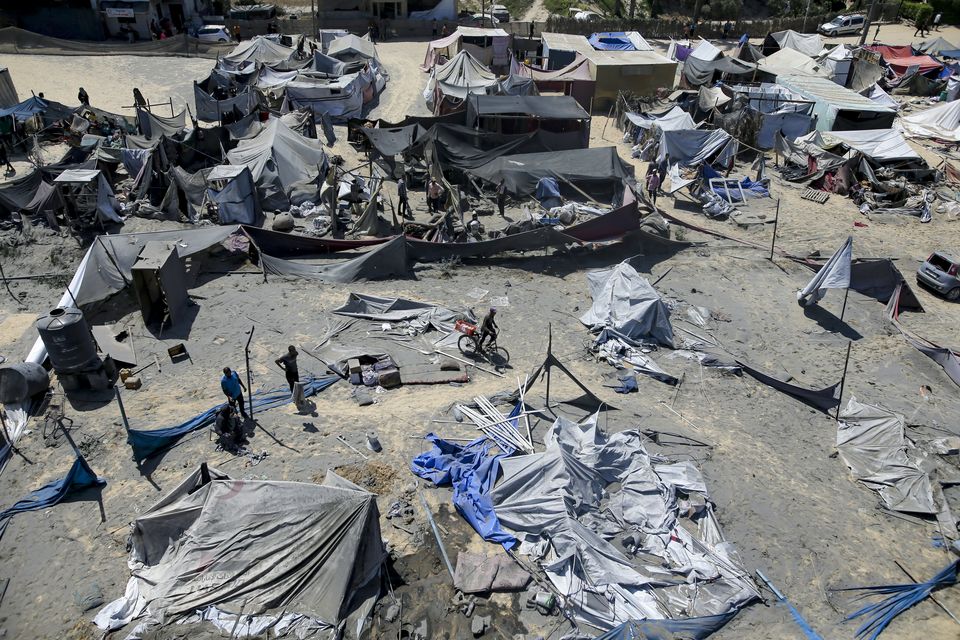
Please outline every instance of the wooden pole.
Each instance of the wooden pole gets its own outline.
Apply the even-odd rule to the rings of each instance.
[[[843,394],[848,367],[851,349],[852,345],[852,341],[849,341],[846,356],[843,372],[840,385],[840,393],[838,399],[838,404],[835,417],[835,420],[839,421],[839,414],[841,407]]]
[[[548,409],[550,406],[550,393],[551,371],[551,363],[549,362],[552,351],[552,322],[548,326],[548,350],[546,358],[547,362],[546,375],[546,400],[545,404]]]
[[[252,325],[245,347],[245,360],[247,384],[247,401],[249,408],[249,414],[251,419],[253,418],[254,410],[252,400],[252,382],[250,366],[250,344],[254,335],[255,325]]]
[[[771,240],[771,244],[769,260],[772,261],[773,259],[775,247],[776,235],[778,226],[780,203],[780,199],[778,198],[777,202],[775,218],[775,222],[773,231],[773,235]]]
[[[125,430],[129,431],[129,424],[128,420],[122,400],[119,386],[115,386],[115,395],[118,405],[122,420]]]

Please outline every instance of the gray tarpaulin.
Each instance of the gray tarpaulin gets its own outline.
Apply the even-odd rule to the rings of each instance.
[[[782,31],[770,33],[766,36],[763,44],[764,52],[768,54],[779,49],[792,49],[810,57],[815,57],[819,55],[823,48],[823,42],[821,36],[815,33],[811,34],[800,33],[789,29]]]
[[[714,130],[676,130],[663,132],[659,149],[658,161],[662,161],[669,156],[669,163],[684,166],[690,166],[699,164],[707,160],[714,154],[721,150],[731,137],[729,133],[720,129]]]
[[[548,247],[579,244],[580,240],[549,227],[543,227],[533,230],[483,241],[459,243],[443,243],[411,239],[407,239],[407,251],[412,261],[427,262],[449,259],[453,257],[463,258],[468,257],[485,257],[508,251],[528,251],[541,250]]]
[[[237,147],[226,155],[230,164],[246,165],[250,170],[258,189],[262,208],[267,209],[279,209],[290,208],[290,194],[295,186],[315,181],[326,172],[327,158],[322,142],[304,137],[292,130],[281,119],[271,119],[256,137],[240,141]]]
[[[220,224],[255,224],[261,213],[252,175],[247,167],[240,167],[239,173],[228,178],[222,190],[207,188],[207,198],[218,205],[218,217]],[[213,180],[219,177],[215,172],[221,167],[215,167],[208,176],[208,180]],[[228,166],[231,170],[237,167]]]
[[[545,436],[545,452],[501,459],[502,476],[491,494],[498,521],[521,541],[519,553],[534,556],[577,620],[605,631],[632,619],[677,619],[732,613],[758,597],[755,587],[741,568],[733,547],[724,540],[700,472],[691,462],[669,463],[646,452],[640,432],[628,431],[606,436],[597,427],[595,415],[579,425],[560,417]],[[637,556],[631,560],[621,550],[628,535],[638,543]]]
[[[274,65],[291,60],[296,53],[295,49],[282,46],[263,36],[257,36],[251,40],[242,42],[229,54],[219,59],[218,64],[222,69],[235,72],[242,70],[246,72],[254,72],[258,64],[269,65]]]
[[[400,298],[387,298],[351,292],[346,303],[332,312],[344,316],[392,323],[407,322],[415,328],[424,329],[431,325],[436,331],[447,333],[453,331],[455,320],[463,318],[473,321],[473,315],[467,312],[460,312],[436,305]]]
[[[439,113],[441,105],[446,98],[454,98],[450,110],[462,104],[468,94],[486,94],[489,88],[497,84],[498,76],[492,72],[466,50],[462,50],[444,64],[434,66],[423,93],[428,108],[435,113]]]
[[[262,266],[270,274],[313,279],[327,282],[348,283],[389,278],[401,278],[407,276],[409,272],[407,259],[406,240],[401,236],[391,240],[360,256],[335,264],[319,265],[298,261],[277,258],[261,253]]]
[[[209,612],[242,614],[248,625],[260,618],[276,623],[272,630],[279,636],[305,637],[308,633],[331,639],[339,637],[347,620],[357,621],[356,634],[376,599],[384,556],[375,496],[328,472],[324,484],[273,481],[235,480],[214,469],[201,468],[134,521],[129,560],[131,575],[124,596],[104,607],[93,620],[104,631],[119,628],[134,620],[143,619],[142,631]],[[215,621],[218,616],[202,616]]]
[[[610,200],[617,191],[621,190],[624,180],[634,178],[634,168],[619,157],[615,147],[595,148],[501,156],[469,172],[495,185],[503,178],[508,193],[516,197],[524,197],[534,194],[540,178],[562,176],[565,180],[559,180],[562,193],[568,197],[579,198],[584,197],[568,186],[566,181],[572,183],[598,200]]]
[[[611,268],[589,272],[587,279],[593,303],[589,310],[580,317],[580,321],[596,332],[609,327],[633,341],[651,340],[672,348],[674,344],[668,308],[654,288],[626,261]]]
[[[837,435],[837,448],[845,463],[855,478],[878,493],[889,510],[940,516],[941,525],[947,525],[943,533],[952,538],[957,538],[956,526],[949,514],[941,492],[936,491],[943,507],[938,507],[934,495],[934,487],[928,475],[908,453],[915,447],[905,435],[904,417],[880,407],[861,403],[853,396],[840,414]]]
[[[238,94],[232,97],[218,100],[202,89],[198,83],[194,83],[194,97],[197,111],[196,116],[198,120],[206,122],[219,122],[226,116],[236,110],[241,116],[245,116],[253,112],[259,104],[258,95],[252,87],[246,86],[241,89]]]
[[[732,58],[723,57],[710,61],[702,60],[691,56],[683,63],[683,76],[691,86],[699,86],[711,83],[715,73],[723,73],[737,75],[752,73],[757,69],[755,64]]]
[[[139,108],[136,110],[138,126],[142,135],[149,139],[156,138],[162,136],[173,137],[180,133],[182,133],[186,126],[186,110],[172,117],[163,117]]]
[[[828,289],[835,288],[846,289],[850,287],[852,251],[852,236],[848,236],[846,241],[802,290],[797,292],[797,300],[803,306],[811,306],[817,304],[825,295]]]

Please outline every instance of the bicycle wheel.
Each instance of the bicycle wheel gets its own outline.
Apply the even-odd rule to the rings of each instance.
[[[489,360],[493,365],[500,367],[509,363],[510,355],[507,349],[496,344],[494,347],[487,350]]]
[[[457,345],[462,354],[472,357],[476,355],[478,346],[477,339],[469,335],[464,335],[459,338]]]

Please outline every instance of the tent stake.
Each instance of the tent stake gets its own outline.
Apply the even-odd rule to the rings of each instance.
[[[852,345],[852,341],[849,341],[846,356],[843,372],[840,385],[840,392],[835,416],[835,420],[839,421],[839,414],[842,404],[842,400],[850,354]]]

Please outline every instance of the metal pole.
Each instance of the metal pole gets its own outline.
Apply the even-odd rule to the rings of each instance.
[[[845,290],[845,294],[842,308],[840,316],[840,321],[843,322],[843,320],[847,303],[849,292],[849,287]]]
[[[316,13],[315,4],[314,0],[311,0],[311,15],[312,31],[311,38],[316,39],[318,35],[316,20]]]
[[[807,0],[806,6],[803,23],[802,32],[806,33],[808,17],[811,3],[811,0]]]
[[[776,235],[778,226],[780,204],[780,200],[778,197],[776,210],[775,221],[771,243],[770,253],[769,260],[772,261],[774,255]]]
[[[126,415],[124,406],[122,401],[121,394],[119,386],[115,386],[115,395],[119,408],[122,420],[125,430],[129,431],[129,424],[128,419]]]
[[[871,21],[875,11],[876,0],[872,0],[866,16],[863,28],[860,35],[859,46],[864,46],[867,36],[869,30],[871,25]]]
[[[839,414],[842,402],[842,400],[850,354],[852,345],[852,341],[849,341],[844,368],[840,385],[840,393],[838,399],[838,404],[835,416],[835,420],[839,421]]]
[[[245,348],[245,360],[247,384],[247,400],[250,418],[253,419],[254,411],[252,400],[252,389],[250,365],[250,360],[249,356],[250,350],[250,346],[256,325],[252,325]]]
[[[422,492],[418,491],[418,495],[425,511],[433,532],[446,567],[452,579],[454,578],[454,570],[451,564],[445,548],[442,541],[431,511],[427,502]]]

